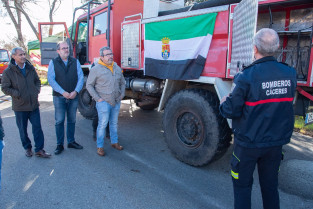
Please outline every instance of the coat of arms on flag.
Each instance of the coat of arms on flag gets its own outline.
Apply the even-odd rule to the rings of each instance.
[[[166,37],[165,37],[161,39],[162,43],[162,55],[163,59],[167,60],[169,58],[170,54],[170,47],[169,43],[170,39]]]

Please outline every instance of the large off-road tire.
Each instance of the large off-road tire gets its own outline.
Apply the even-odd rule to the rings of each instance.
[[[84,83],[83,87],[78,96],[79,96],[78,101],[78,109],[82,116],[86,118],[87,119],[93,119],[97,114],[96,106],[96,102],[94,101],[89,93],[86,88],[86,84],[87,78],[85,75],[84,79]]]
[[[163,125],[165,140],[169,148],[176,158],[192,166],[202,166],[207,164],[213,160],[217,159],[225,153],[230,144],[231,138],[231,130],[227,124],[227,120],[223,118],[219,112],[219,101],[217,97],[214,93],[200,89],[191,89],[187,90],[182,90],[171,97],[165,107],[163,118]]]

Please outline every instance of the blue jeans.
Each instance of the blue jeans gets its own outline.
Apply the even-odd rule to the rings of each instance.
[[[96,105],[99,121],[98,119],[97,136],[97,146],[98,148],[102,148],[104,143],[105,131],[106,127],[109,121],[110,136],[111,142],[111,144],[119,143],[118,142],[118,137],[117,130],[118,118],[121,102],[118,103],[114,106],[112,106],[108,103],[104,101],[100,102],[97,102]]]
[[[39,108],[36,109],[32,111],[14,111],[15,113],[16,119],[16,123],[18,127],[21,140],[23,146],[25,150],[27,149],[31,149],[32,147],[31,142],[28,136],[27,129],[28,124],[28,120],[31,122],[32,126],[32,131],[35,143],[35,152],[37,152],[43,149],[44,147],[44,137],[41,125]]]
[[[67,99],[61,96],[53,96],[53,101],[55,109],[55,127],[57,139],[57,145],[63,145],[64,143],[64,128],[65,114],[67,118],[67,143],[70,143],[75,141],[74,135],[75,131],[76,115],[78,103],[78,99],[77,95],[75,99]]]
[[[1,171],[2,157],[2,152],[4,145],[3,141],[1,139],[0,142],[0,192],[1,190]]]
[[[4,131],[3,128],[1,114],[0,116],[0,192],[1,190],[1,172],[2,156],[2,152],[4,145],[3,139],[4,135]]]

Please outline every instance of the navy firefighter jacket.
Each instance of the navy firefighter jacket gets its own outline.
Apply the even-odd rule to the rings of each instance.
[[[220,113],[226,118],[232,119],[232,126],[234,134],[235,143],[244,147],[251,148],[257,148],[277,146],[283,145],[289,143],[293,131],[294,123],[294,115],[292,102],[294,97],[297,83],[295,69],[285,64],[277,62],[274,57],[264,57],[256,61],[235,76],[233,90],[225,102],[220,105]]]

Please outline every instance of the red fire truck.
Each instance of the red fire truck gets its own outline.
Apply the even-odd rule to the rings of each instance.
[[[9,52],[8,51],[4,49],[0,49],[0,82],[2,78],[3,71],[8,67],[10,59],[9,54]]]
[[[231,0],[227,1],[219,0],[212,0],[186,7],[179,5],[180,0],[176,1],[140,0],[110,0],[90,10],[93,0],[74,10],[85,9],[89,12],[77,18],[75,28],[70,36],[69,43],[72,43],[73,56],[77,58],[82,65],[84,73],[87,79],[90,67],[99,59],[99,49],[104,46],[110,46],[114,53],[115,61],[123,68],[127,86],[125,99],[133,99],[141,109],[153,109],[157,107],[160,112],[164,110],[163,119],[163,125],[165,140],[173,154],[181,161],[194,166],[204,165],[222,156],[230,145],[231,139],[231,123],[223,118],[219,112],[219,99],[230,92],[234,75],[245,66],[253,63],[252,39],[257,30],[267,27],[276,30],[280,37],[281,47],[276,56],[279,61],[285,62],[297,69],[298,86],[294,105],[296,115],[304,115],[308,112],[313,96],[313,83],[312,64],[313,60],[312,37],[313,2],[309,0]],[[217,13],[211,42],[200,77],[191,79],[174,79],[167,77],[152,76],[146,73],[146,55],[152,53],[145,45],[147,37],[145,31],[151,24],[199,16],[213,13]],[[80,94],[79,111],[87,118],[92,118],[95,113],[95,103],[84,87]],[[56,43],[41,42],[42,61],[47,62],[56,55],[55,51]],[[175,51],[170,45],[160,49],[158,53],[167,53],[166,58],[173,55]],[[50,23],[39,23],[40,34],[44,34],[42,28]],[[155,66],[157,72],[163,70],[163,64]],[[78,39],[78,34],[85,33],[85,39]],[[165,39],[167,45],[169,40]]]

